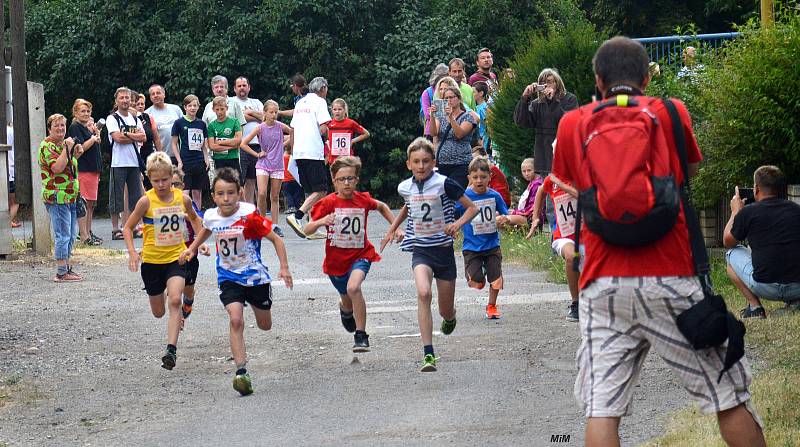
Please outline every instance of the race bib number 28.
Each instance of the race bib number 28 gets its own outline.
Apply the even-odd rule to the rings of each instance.
[[[153,214],[154,242],[155,246],[172,246],[180,244],[184,242],[183,229],[185,225],[183,209],[179,206],[154,208]]]
[[[431,196],[419,195],[411,197],[411,214],[414,226],[415,235],[422,236],[432,236],[443,232],[445,225],[444,215],[441,200],[438,196],[433,195]]]

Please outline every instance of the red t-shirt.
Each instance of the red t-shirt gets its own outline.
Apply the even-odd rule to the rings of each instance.
[[[284,177],[283,182],[290,182],[295,180],[288,169],[288,165],[291,157],[288,153],[284,153],[283,157],[284,173]]]
[[[509,187],[506,176],[503,173],[496,165],[492,164],[491,167],[491,178],[489,184],[489,186],[500,194],[504,201],[507,207],[511,207],[511,199]]]
[[[580,287],[584,288],[594,280],[601,277],[682,276],[693,276],[695,272],[684,213],[681,212],[673,229],[656,243],[647,246],[630,248],[610,245],[582,224],[580,242],[585,248],[584,266],[580,276]],[[590,116],[593,109],[598,104],[594,103],[569,112],[563,117],[559,125],[557,135],[557,146],[554,157],[552,173],[564,181],[569,181],[580,191],[590,188],[590,179],[578,177],[581,171],[583,139],[579,131],[579,124],[584,117]],[[668,113],[662,102],[656,101],[649,108],[655,114],[671,149],[671,169],[679,183],[683,181],[683,174],[672,131],[672,122]],[[673,99],[682,121],[689,164],[703,160],[691,127],[691,117],[682,102]]]
[[[328,137],[326,151],[326,157],[330,165],[337,157],[345,155],[355,155],[352,146],[352,140],[355,134],[363,134],[367,131],[355,121],[346,117],[343,121],[338,121],[334,119],[328,122]]]
[[[352,200],[346,200],[338,197],[336,193],[331,194],[322,199],[314,205],[311,211],[311,220],[318,220],[332,213],[337,213],[335,225],[327,227],[328,237],[326,243],[326,254],[323,264],[323,272],[332,276],[340,276],[348,273],[354,262],[360,259],[365,259],[371,262],[377,262],[381,259],[367,238],[367,219],[369,211],[377,209],[378,202],[370,197],[369,193],[355,191]]]
[[[554,202],[555,208],[556,222],[551,224],[552,234],[553,239],[568,238],[574,240],[577,206],[577,199],[571,196],[552,181],[549,174],[541,186]],[[571,187],[570,182],[563,182]]]

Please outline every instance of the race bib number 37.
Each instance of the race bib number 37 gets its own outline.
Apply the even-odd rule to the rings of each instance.
[[[331,151],[333,156],[345,156],[350,155],[351,145],[351,133],[332,133],[332,146]]]
[[[568,237],[574,234],[576,224],[577,204],[577,200],[568,194],[562,194],[557,196],[553,199],[556,210],[556,221],[562,237]]]
[[[495,233],[497,230],[495,217],[496,203],[494,198],[473,201],[477,208],[478,212],[471,222],[474,234],[479,235]]]
[[[431,196],[420,195],[411,197],[411,214],[414,227],[414,234],[420,236],[432,236],[443,232],[445,224],[443,209],[440,197],[433,195]]]
[[[172,246],[180,244],[184,242],[183,231],[185,224],[182,207],[178,206],[165,207],[155,208],[153,214],[154,242],[155,246]]]
[[[365,244],[365,214],[364,209],[358,208],[336,208],[335,212],[334,231],[332,245],[341,248],[363,248]]]
[[[216,233],[216,239],[217,251],[220,266],[226,270],[237,271],[247,266],[249,262],[247,251],[245,245],[246,242],[244,237],[242,228],[230,228],[232,229],[223,230]]]

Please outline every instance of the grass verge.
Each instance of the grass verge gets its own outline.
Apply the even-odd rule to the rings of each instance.
[[[749,349],[754,378],[750,388],[757,411],[764,421],[767,444],[771,446],[790,447],[800,445],[800,360],[800,343],[797,336],[800,332],[800,312],[784,313],[781,304],[764,301],[768,316],[766,320],[746,321],[747,332],[746,344]],[[725,446],[719,433],[715,415],[701,415],[695,404],[669,416],[666,434],[644,445],[651,447],[716,446]],[[502,232],[503,257],[512,262],[524,264],[537,271],[547,271],[549,280],[559,283],[566,283],[564,261],[551,253],[549,234],[540,234],[529,240],[524,239],[524,232]],[[736,314],[747,303],[727,277],[725,260],[717,254],[712,260],[712,280],[716,290],[725,297],[728,307]]]

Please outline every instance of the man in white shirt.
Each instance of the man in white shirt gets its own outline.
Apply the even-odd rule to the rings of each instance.
[[[228,111],[227,112],[228,117],[239,119],[240,125],[244,126],[246,122],[240,106],[238,102],[234,101],[234,97],[228,97],[228,83],[227,78],[221,75],[215,75],[211,80],[211,85],[213,94],[212,101],[209,101],[206,105],[201,119],[207,124],[217,119],[213,109],[213,97],[221,96],[227,98]]]
[[[165,103],[165,91],[164,87],[158,84],[154,84],[148,89],[148,93],[152,106],[146,109],[145,113],[154,118],[163,151],[173,159],[173,164],[177,164],[171,148],[171,130],[174,122],[183,115],[181,108],[178,105]]]
[[[307,236],[302,230],[301,220],[310,210],[313,205],[327,193],[329,182],[328,172],[325,166],[323,137],[327,135],[328,129],[327,124],[331,119],[325,98],[328,92],[328,84],[324,77],[317,77],[312,80],[309,85],[310,92],[296,103],[290,126],[294,129],[293,152],[293,158],[297,165],[299,175],[298,179],[307,197],[304,202],[294,215],[287,216],[287,223],[302,238],[316,239],[327,235],[317,233]]]
[[[235,79],[234,89],[236,96],[230,98],[229,102],[237,103],[242,111],[245,121],[242,127],[242,135],[245,136],[257,128],[263,120],[263,103],[254,98],[249,98],[249,94],[251,89],[248,78],[241,76]],[[254,195],[256,187],[256,174],[255,167],[257,158],[244,151],[240,151],[240,163],[244,186],[244,200],[250,203],[256,203]],[[257,136],[250,141],[249,147],[256,152],[261,152],[261,147]]]
[[[111,168],[109,178],[109,210],[112,222],[112,240],[122,240],[122,234],[119,224],[119,213],[124,210],[124,192],[126,185],[128,190],[128,209],[132,211],[143,193],[141,188],[142,182],[139,166],[138,145],[146,141],[146,136],[141,121],[129,112],[131,97],[130,89],[126,87],[119,87],[115,93],[115,99],[116,111],[107,117],[106,125],[112,150]],[[127,220],[127,215],[122,217]]]

